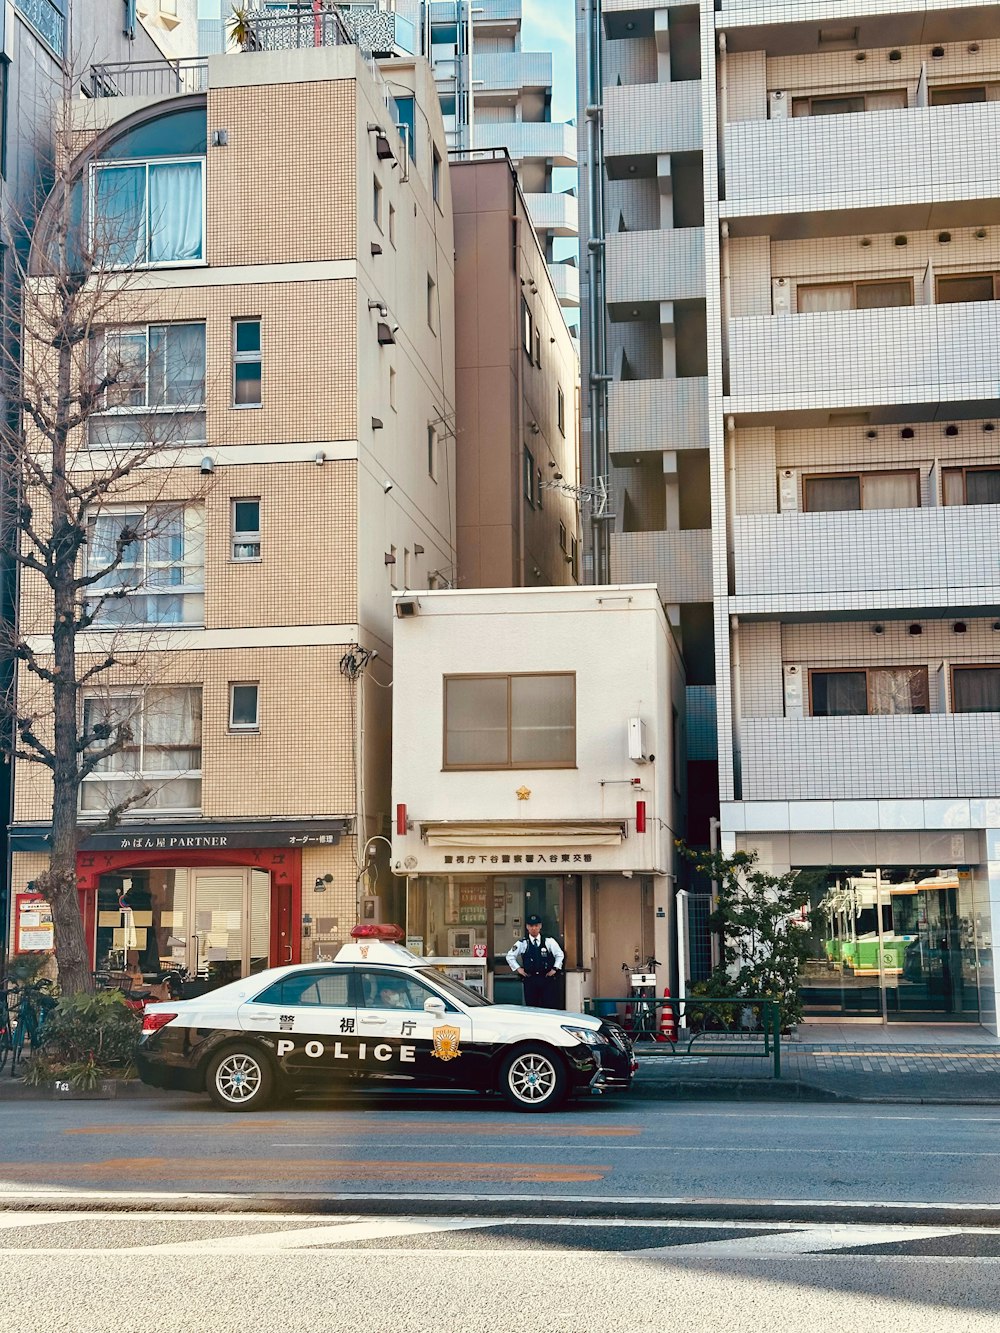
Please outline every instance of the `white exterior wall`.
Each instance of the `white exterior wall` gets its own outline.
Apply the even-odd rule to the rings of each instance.
[[[671,756],[671,706],[683,717],[683,679],[678,656],[655,589],[647,587],[603,587],[599,588],[420,592],[416,614],[395,622],[393,708],[393,805],[404,804],[412,827],[404,837],[394,832],[392,862],[397,874],[448,874],[444,849],[427,847],[420,832],[427,822],[543,821],[568,826],[567,840],[540,851],[574,852],[571,827],[591,820],[621,821],[629,831],[621,846],[586,848],[593,860],[560,867],[560,873],[636,872],[661,875],[672,871],[676,797]],[[573,671],[576,676],[576,767],[566,768],[443,771],[444,678],[452,674]],[[630,717],[642,717],[653,763],[637,764],[628,758],[627,724]],[[647,833],[635,833],[636,800],[646,801]],[[530,788],[530,799],[518,800],[517,789]],[[489,874],[489,860],[477,869]],[[641,790],[630,784],[639,777]]]

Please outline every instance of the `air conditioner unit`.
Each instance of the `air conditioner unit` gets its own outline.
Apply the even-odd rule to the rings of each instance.
[[[799,477],[797,469],[779,469],[778,474],[778,495],[779,511],[783,513],[790,512],[799,512]]]
[[[800,718],[804,716],[804,685],[805,671],[801,665],[785,665],[783,669],[785,717],[790,718]]]
[[[640,764],[648,763],[648,756],[645,725],[642,719],[638,717],[628,719],[628,752],[630,760]]]
[[[769,95],[769,102],[770,120],[788,119],[789,114],[789,99],[786,92],[782,90],[774,90]]]
[[[777,315],[789,315],[791,302],[791,284],[787,278],[777,278],[772,280],[772,314]]]

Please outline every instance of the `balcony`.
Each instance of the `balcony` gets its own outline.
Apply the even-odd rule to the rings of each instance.
[[[705,299],[704,228],[697,227],[672,230],[610,233],[606,241],[607,273],[607,299],[612,319],[628,319],[634,306],[681,300]]]
[[[675,82],[608,87],[604,89],[605,155],[607,159],[700,151],[702,146],[701,81]]]
[[[659,452],[663,450],[708,448],[709,444],[708,381],[704,377],[670,380],[646,380],[615,382],[609,386],[609,437],[612,442],[612,461],[619,462],[644,452]]]
[[[611,582],[627,584],[640,583],[656,583],[663,603],[711,602],[712,598],[712,535],[710,530],[665,531],[614,533],[611,537]]]
[[[716,27],[727,32],[729,51],[766,51],[768,55],[816,53],[818,25],[845,26],[850,19],[858,28],[859,50],[953,42],[972,42],[1000,36],[1000,16],[994,6],[982,6],[982,0],[948,0],[939,6],[919,5],[900,5],[890,2],[845,3],[841,0],[717,0]],[[621,0],[611,0],[616,8]]]
[[[863,230],[979,224],[1000,214],[1000,102],[987,104],[914,108],[863,114],[746,121],[728,125],[725,136],[727,199],[721,210],[735,232],[761,232],[761,218],[770,235],[792,237],[804,234],[801,214],[824,213],[825,232],[847,234]],[[816,218],[809,219],[810,235],[815,234]],[[740,218],[756,221],[741,226]]]
[[[875,606],[911,610],[934,606],[968,610],[981,605],[995,606],[1000,598],[1000,504],[852,512],[738,515],[734,520],[734,541],[736,612],[745,615]]]
[[[364,51],[377,57],[419,53],[419,38],[416,24],[402,14],[386,9],[376,9],[368,5],[341,4],[340,12],[346,26],[356,44]]]
[[[936,417],[939,404],[967,400],[978,405],[962,415],[1000,411],[1000,301],[776,316],[749,316],[730,320],[730,401],[727,409],[753,420],[777,412],[898,405],[911,407],[913,416]]]
[[[115,97],[136,97],[157,98],[205,92],[208,86],[208,58],[194,58],[169,61],[165,59],[139,62],[104,63],[90,66],[90,96],[94,98]]]
[[[909,715],[905,716],[819,718],[747,718],[741,722],[743,800],[828,799],[853,800],[978,797],[995,797],[1000,787],[1000,713]]]
[[[514,121],[497,123],[475,123],[475,149],[505,148],[513,161],[537,159],[551,160],[552,166],[573,167],[577,166],[577,127],[565,123],[540,121],[536,122]]]
[[[578,267],[568,263],[552,263],[547,267],[558,299],[561,306],[576,308],[580,303],[580,277]]]
[[[573,194],[564,193],[529,193],[525,195],[525,200],[531,220],[537,231],[563,237],[576,237],[579,233],[579,215],[578,200]]]
[[[526,89],[552,89],[552,57],[550,53],[514,51],[473,55],[473,77],[477,102],[489,102],[501,94],[505,100],[508,95],[516,95]]]

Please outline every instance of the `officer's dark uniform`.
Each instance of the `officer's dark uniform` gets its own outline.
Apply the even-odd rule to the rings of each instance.
[[[552,937],[525,935],[508,953],[507,960],[512,970],[523,969],[526,975],[522,978],[525,1005],[537,1007],[554,1007],[558,988],[558,974],[564,959],[563,952]],[[529,918],[528,925],[537,922],[538,918]],[[547,975],[550,971],[557,973],[551,977]]]

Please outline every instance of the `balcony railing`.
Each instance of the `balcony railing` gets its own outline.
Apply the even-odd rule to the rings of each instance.
[[[500,92],[517,92],[526,88],[552,89],[552,56],[548,53],[515,51],[479,54],[473,54],[473,79],[475,83],[477,100],[484,94]]]
[[[207,88],[208,61],[204,58],[168,59],[158,61],[106,63],[91,66],[91,97],[160,97],[205,92]]]
[[[996,603],[1000,581],[1000,505],[974,505],[873,511],[737,515],[734,521],[735,595],[750,598],[756,610],[808,610],[849,594],[865,605],[920,607]]]
[[[682,229],[611,233],[607,238],[607,299],[609,306],[705,298],[704,228],[695,227]]]
[[[879,111],[858,114],[770,120],[745,120],[725,127],[727,201],[723,210],[728,217],[885,207],[888,200],[895,207],[994,199],[1000,172],[1000,103],[992,103]]]
[[[740,724],[744,800],[831,799],[889,799],[995,797],[1000,787],[1000,713],[974,713],[828,718],[744,718]]]
[[[609,87],[604,89],[605,121],[605,155],[610,158],[697,151],[702,147],[701,81],[682,81],[677,83],[659,83]]]
[[[525,193],[525,202],[536,230],[543,232],[550,232],[558,236],[567,237],[578,236],[579,229],[578,201],[574,195],[562,192],[556,193]]]
[[[970,400],[992,405],[1000,397],[1000,301],[770,316],[745,316],[729,321],[731,398],[733,411],[775,412],[788,410],[910,404],[921,405]]]
[[[612,456],[633,456],[644,451],[661,452],[665,449],[703,449],[709,447],[708,382],[706,378],[683,378],[671,380],[643,380],[615,382],[609,386],[609,432]]]
[[[578,268],[571,264],[565,263],[550,263],[548,269],[555,291],[561,306],[576,307],[580,305],[580,277]]]
[[[712,598],[712,555],[711,530],[675,530],[620,533],[611,536],[611,583],[657,583],[662,602],[673,603],[710,602]]]
[[[577,127],[561,122],[539,122],[517,121],[493,123],[478,121],[475,126],[475,148],[505,147],[512,160],[551,159],[554,166],[577,166]]]

